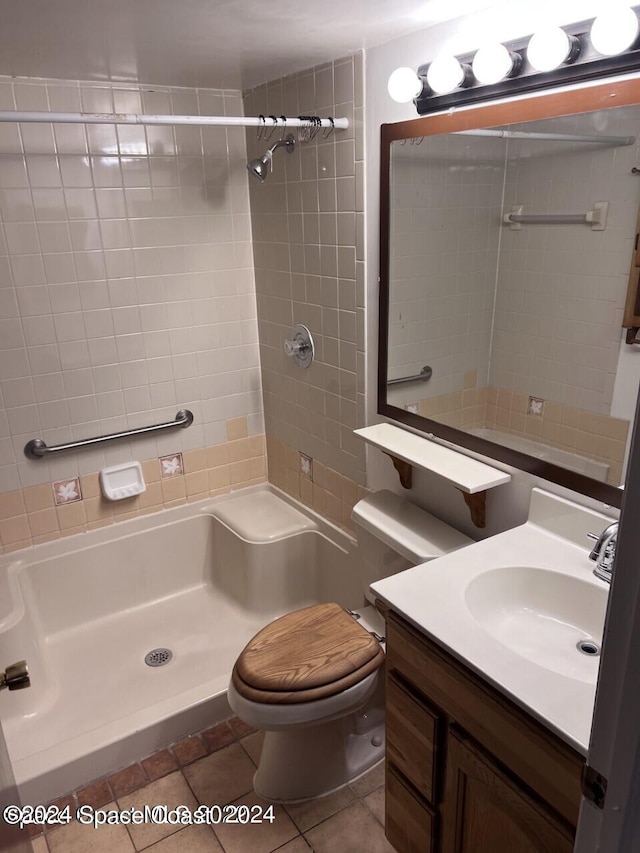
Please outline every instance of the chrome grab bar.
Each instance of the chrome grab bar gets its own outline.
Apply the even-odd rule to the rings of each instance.
[[[421,370],[419,374],[387,380],[387,385],[403,383],[413,381],[428,381],[432,377],[433,371],[431,367],[426,364]]]
[[[88,438],[48,447],[42,439],[33,439],[24,446],[24,455],[30,459],[40,459],[52,453],[64,452],[106,442],[178,427],[185,428],[191,425],[194,419],[193,413],[189,410],[184,409],[177,412],[175,420],[159,424],[136,428],[106,435]]]

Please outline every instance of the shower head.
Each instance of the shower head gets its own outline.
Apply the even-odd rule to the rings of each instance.
[[[292,134],[288,134],[286,138],[280,140],[268,149],[261,157],[251,160],[247,164],[247,168],[250,174],[254,176],[259,182],[264,182],[269,172],[269,167],[275,150],[281,147],[285,147],[288,153],[293,153],[295,146],[295,139]]]

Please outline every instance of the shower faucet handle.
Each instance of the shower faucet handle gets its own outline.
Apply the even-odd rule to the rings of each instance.
[[[314,346],[313,339],[309,330],[306,326],[299,324],[294,326],[290,333],[290,337],[284,341],[284,350],[286,355],[293,358],[297,366],[304,368],[309,367],[313,361],[314,355]]]
[[[26,688],[31,686],[29,674],[28,665],[26,661],[22,660],[7,667],[5,671],[0,673],[0,690],[7,688],[11,691]]]
[[[291,340],[287,339],[284,343],[284,349],[287,356],[294,356],[298,354],[303,354],[306,350],[308,345],[303,342],[299,340]]]

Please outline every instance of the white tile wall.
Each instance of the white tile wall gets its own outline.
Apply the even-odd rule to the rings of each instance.
[[[640,185],[630,169],[639,162],[639,145],[618,147],[569,142],[510,141],[505,190],[505,212],[514,204],[523,204],[527,213],[561,213],[586,212],[597,201],[610,201],[607,231],[599,232],[582,225],[528,225],[517,231],[503,228],[490,384],[597,413],[609,415],[622,335],[621,322],[640,199]],[[523,128],[561,132],[640,137],[640,111],[636,106],[529,124]]]
[[[504,178],[504,144],[495,139],[468,138],[445,135],[392,144],[389,359],[388,378],[417,375],[425,364],[433,367],[433,378],[427,383],[389,386],[389,403],[400,406],[421,399],[462,390],[464,373],[477,369],[479,386],[486,384],[488,376],[493,307],[500,232],[499,222]]]
[[[142,459],[225,441],[225,419],[247,415],[252,433],[264,432],[261,395],[245,138],[243,129],[34,124],[0,126],[0,492],[70,477],[132,458]],[[1,78],[0,109],[242,115],[241,92],[137,87]],[[51,462],[25,460],[23,445],[38,436],[51,444],[174,418],[178,408],[192,408],[196,419],[192,428],[57,458]]]
[[[263,184],[251,183],[251,205],[266,427],[267,434],[360,484],[365,482],[365,447],[353,434],[353,429],[364,422],[364,201],[363,95],[362,54],[356,54],[247,91],[244,104],[248,114],[347,116],[351,127],[324,138],[321,133],[310,143],[298,144],[292,155],[279,150],[274,157],[272,172]],[[316,360],[309,370],[300,370],[283,353],[283,341],[295,323],[308,325],[316,345]],[[269,144],[247,131],[251,158],[263,153]]]
[[[461,389],[464,371],[478,368],[478,386],[486,384],[601,414],[610,414],[622,333],[621,324],[640,196],[640,184],[630,170],[640,159],[640,110],[631,107],[522,125],[520,129],[637,137],[636,144],[626,147],[526,140],[456,139],[449,137],[426,139],[419,145],[394,146],[393,182],[391,318],[389,344],[389,376],[416,374],[425,363],[434,367],[434,377],[428,384],[392,386],[389,401],[398,406]],[[599,232],[582,225],[526,225],[516,232],[501,224],[501,215],[519,203],[530,213],[586,212],[597,201],[610,201],[607,231]],[[494,281],[497,272],[495,320],[491,336]],[[504,182],[504,210],[500,205]]]

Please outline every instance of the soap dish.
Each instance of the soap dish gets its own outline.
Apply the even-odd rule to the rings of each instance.
[[[143,493],[146,489],[140,462],[130,462],[102,469],[99,474],[101,489],[105,498],[112,501],[128,498]]]

